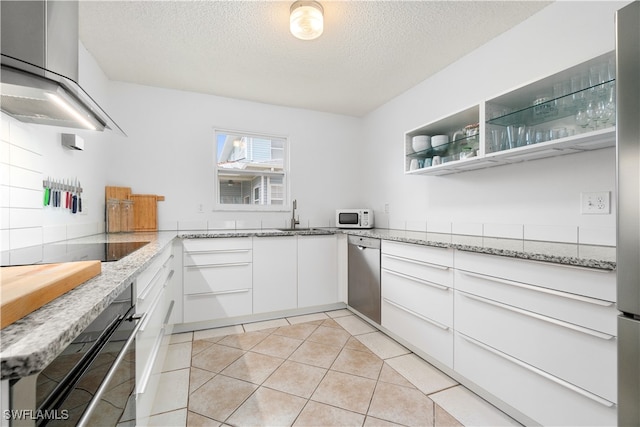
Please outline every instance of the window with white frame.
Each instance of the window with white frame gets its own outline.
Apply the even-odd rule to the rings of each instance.
[[[222,209],[259,210],[284,210],[286,205],[288,196],[288,140],[284,137],[233,131],[215,130],[216,150],[215,174],[217,186],[216,206]]]

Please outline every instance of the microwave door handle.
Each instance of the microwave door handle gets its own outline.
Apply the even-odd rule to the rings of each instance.
[[[123,347],[118,354],[113,364],[107,373],[96,393],[91,400],[87,408],[84,412],[76,427],[87,427],[89,419],[95,410],[103,395],[105,393],[110,381],[115,374],[119,366],[124,359],[126,354],[131,346],[134,342],[139,329],[144,322],[146,316],[146,312],[140,316],[131,317],[134,319],[138,319],[137,323]]]

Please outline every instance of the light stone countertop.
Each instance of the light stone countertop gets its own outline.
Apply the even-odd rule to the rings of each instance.
[[[117,262],[103,262],[101,274],[93,278],[12,324],[0,330],[0,359],[2,380],[27,376],[41,371],[79,335],[152,261],[176,237],[176,232],[140,232],[124,234],[101,234],[78,239],[73,239],[72,243],[92,243],[134,241],[146,241],[151,242]]]
[[[347,230],[331,228],[291,231],[269,230],[214,230],[179,232],[162,232],[98,235],[73,240],[72,243],[92,243],[130,241],[147,241],[151,242],[118,262],[102,262],[102,273],[0,331],[1,380],[27,376],[41,371],[61,352],[131,283],[174,238],[217,238],[310,235],[328,235],[339,233],[377,238],[385,240],[461,250],[495,255],[615,271],[615,247],[532,241],[522,240],[383,229],[358,230]]]
[[[565,243],[539,241],[450,234],[384,229],[375,229],[367,230],[360,229],[356,230],[339,230],[346,234],[377,238],[385,240],[461,250],[466,251],[560,264],[607,270],[616,270],[616,248],[612,246],[605,246]]]

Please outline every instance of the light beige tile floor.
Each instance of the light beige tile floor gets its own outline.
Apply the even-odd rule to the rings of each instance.
[[[443,426],[480,425],[493,426],[520,425],[512,419],[401,345],[345,309],[242,325],[173,335],[171,341],[151,422],[155,425],[174,426],[392,426]]]

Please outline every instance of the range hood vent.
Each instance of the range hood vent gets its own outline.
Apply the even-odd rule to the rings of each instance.
[[[101,131],[109,129],[125,135],[123,131],[95,101],[78,85],[78,2],[50,0],[46,1],[13,1],[1,0],[1,34],[0,107],[3,112],[23,122]]]

